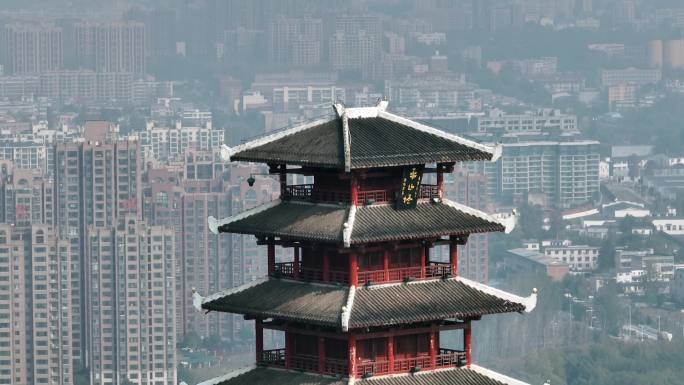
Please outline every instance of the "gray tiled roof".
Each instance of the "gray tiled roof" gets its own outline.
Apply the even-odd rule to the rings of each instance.
[[[288,237],[298,239],[342,243],[342,227],[348,216],[349,207],[327,204],[313,204],[302,202],[291,201],[289,202],[282,202],[276,206],[237,221],[219,227],[220,232],[251,234],[259,236],[271,236]]]
[[[348,328],[355,329],[373,326],[383,326],[407,323],[439,320],[448,318],[467,319],[498,313],[521,312],[526,309],[522,303],[513,302],[495,295],[486,293],[468,285],[457,279],[418,281],[407,283],[357,288],[351,309]],[[276,318],[294,321],[299,321],[333,327],[341,327],[342,308],[346,303],[349,293],[348,287],[306,283],[287,280],[271,279],[266,282],[226,296],[202,304],[203,309],[242,314],[265,318]]]
[[[421,372],[414,374],[387,376],[382,376],[366,379],[358,379],[354,383],[360,385],[504,385],[503,383],[470,369],[462,368]],[[347,385],[349,380],[324,376],[267,368],[257,368],[243,374],[221,382],[218,382],[214,385],[270,385],[274,384],[285,385]]]
[[[492,154],[475,147],[442,137],[381,116],[375,117],[348,119],[350,138],[350,168],[353,169],[447,162],[482,160],[491,160]],[[231,160],[273,163],[284,163],[296,165],[336,168],[343,169],[345,165],[341,118],[336,117],[330,120],[259,145],[246,148],[231,155]]]
[[[303,373],[296,371],[288,371],[284,370],[260,367],[224,381],[216,382],[215,385],[310,385],[348,385],[348,381],[327,376]]]
[[[485,293],[456,280],[451,279],[443,281],[438,280],[391,285],[357,289],[350,319],[350,327],[360,328],[364,327],[438,320],[447,318],[468,319],[490,314],[514,312],[520,312],[525,310],[525,306],[519,303],[510,302],[490,294]]]
[[[389,204],[382,204],[357,207],[350,240],[351,244],[386,241],[400,239],[410,239],[499,231],[505,231],[504,227],[500,224],[466,212],[444,203],[420,202],[414,209],[396,210]],[[314,240],[335,243],[343,243],[343,224],[348,221],[349,207],[326,204],[318,204],[290,201],[281,203],[276,206],[219,227],[220,232],[251,234],[259,236],[275,236],[306,240]]]
[[[347,298],[348,287],[305,283],[285,280],[271,279],[266,282],[224,297],[202,304],[204,309],[270,318],[270,317],[295,321],[301,321],[329,326],[340,325],[341,309]]]
[[[401,239],[488,232],[505,231],[504,226],[498,223],[488,221],[443,203],[420,202],[414,209],[396,210],[389,204],[368,206],[357,209],[352,235],[351,244]]]

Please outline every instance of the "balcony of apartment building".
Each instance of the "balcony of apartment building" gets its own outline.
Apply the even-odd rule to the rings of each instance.
[[[460,350],[440,346],[440,327],[410,329],[349,335],[317,334],[312,331],[284,329],[280,333],[285,346],[263,349],[263,329],[259,330],[264,324],[257,327],[257,364],[261,366],[275,367],[306,372],[337,376],[353,376],[361,378],[398,373],[414,373],[420,371],[466,366],[469,362],[469,328],[463,328],[464,334]],[[261,334],[262,340],[258,341]]]

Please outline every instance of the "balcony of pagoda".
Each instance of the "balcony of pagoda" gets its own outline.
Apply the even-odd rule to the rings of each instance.
[[[333,203],[351,203],[351,194],[350,190],[328,190],[317,188],[315,184],[300,184],[296,185],[289,185],[285,187],[282,197],[285,200],[300,200],[312,202]],[[357,202],[361,205],[366,205],[376,203],[393,203],[398,192],[397,188],[372,189],[367,189],[359,188]],[[439,187],[435,185],[424,184],[420,186],[418,197],[428,199],[439,197]]]
[[[334,376],[363,378],[391,374],[411,373],[438,369],[463,367],[469,364],[470,334],[470,324],[462,323],[456,326],[463,331],[462,349],[454,349],[440,346],[442,333],[449,331],[443,326],[438,326],[365,333],[338,334],[307,329],[290,329],[286,326],[269,325],[268,323],[260,323],[257,327],[257,349],[256,353],[257,365]],[[263,339],[260,343],[259,336],[263,336],[263,327],[273,327],[283,338],[286,346],[263,350]]]
[[[357,249],[343,250],[337,247],[306,242],[280,242],[283,247],[279,261],[275,260],[275,242],[270,242],[268,252],[268,275],[275,278],[283,278],[301,281],[351,285],[355,286],[405,282],[453,277],[458,274],[458,245],[465,243],[466,237],[452,237],[448,240],[425,240],[364,245]],[[448,262],[438,261],[436,255],[432,255],[433,247],[438,244],[444,245],[449,244]]]
[[[368,360],[360,359],[357,365],[356,376],[361,377],[401,373],[406,373],[425,370],[430,370],[454,367],[461,367],[466,365],[466,352],[462,350],[458,350],[443,348],[439,348],[437,354],[433,357],[427,353],[422,353],[411,356],[404,356],[401,358],[394,358],[393,362],[383,356],[374,360]]]
[[[430,261],[423,267],[419,266],[399,267],[385,269],[364,269],[360,268],[358,271],[358,285],[370,284],[403,282],[409,280],[414,280],[440,278],[451,275],[451,268],[450,263]],[[275,264],[275,276],[283,278],[295,279],[314,282],[323,282],[349,284],[349,274],[348,270],[328,270],[327,272],[321,268],[312,268],[301,266],[295,274],[295,262],[281,262]]]

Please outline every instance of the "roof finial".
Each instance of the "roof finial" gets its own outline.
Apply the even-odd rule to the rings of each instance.
[[[343,115],[345,111],[345,105],[340,101],[338,100],[333,103],[333,108],[339,119],[340,118],[343,116]]]
[[[376,109],[377,107],[378,111],[386,111],[386,110],[388,106],[388,102],[387,100],[381,99],[379,98],[377,103],[376,105]]]

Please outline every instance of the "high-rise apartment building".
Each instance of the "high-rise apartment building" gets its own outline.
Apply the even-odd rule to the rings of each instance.
[[[337,19],[335,25],[335,32],[329,41],[329,60],[334,70],[359,70],[366,74],[370,71],[370,67],[374,62],[378,60],[382,51],[382,24],[378,17],[371,16],[344,16]]]
[[[662,77],[662,71],[659,69],[643,69],[630,68],[624,69],[601,70],[601,83],[603,87],[608,87],[623,84],[632,84],[640,86],[651,84],[655,84],[661,81]]]
[[[472,127],[479,133],[485,133],[498,135],[505,134],[551,132],[578,131],[577,115],[563,113],[559,110],[549,109],[541,109],[535,112],[531,112],[520,114],[507,114],[502,111],[497,109],[489,110],[485,116],[478,116],[475,120],[476,126]]]
[[[274,63],[283,64],[291,64],[299,66],[316,65],[320,63],[321,55],[321,38],[323,34],[323,27],[321,19],[302,18],[287,18],[281,17],[271,22],[268,27],[268,50],[269,60]]]
[[[145,27],[143,23],[130,21],[120,21],[118,22],[89,22],[77,23],[74,27],[74,41],[76,54],[79,64],[83,68],[88,68],[100,72],[124,72],[138,74],[145,74],[146,62]]]
[[[597,141],[584,140],[570,141],[561,141],[543,140],[541,141],[522,141],[504,144],[501,158],[496,162],[485,166],[484,171],[488,181],[487,188],[491,198],[497,201],[509,201],[520,198],[532,193],[545,195],[549,202],[563,206],[570,206],[599,199],[599,169],[600,155]]]
[[[182,159],[185,155],[187,151],[208,151],[219,148],[224,142],[224,131],[220,129],[213,129],[210,122],[204,124],[199,126],[184,126],[179,120],[175,126],[156,127],[151,124],[146,127],[146,130],[135,134],[139,139],[145,159],[150,160],[165,161]]]
[[[0,223],[9,224],[23,228],[35,224],[52,224],[54,220],[52,183],[44,177],[44,171],[37,169],[24,169],[13,167],[12,162],[0,161]]]
[[[4,26],[5,70],[8,74],[20,75],[27,74],[35,74],[62,69],[63,62],[63,36],[61,28],[50,24],[22,23],[15,23]]]
[[[0,384],[36,384],[69,385],[74,383],[72,335],[72,315],[70,283],[72,254],[68,243],[57,239],[50,226],[37,224],[23,227],[2,223],[0,227],[0,306],[0,374]]]
[[[79,365],[85,364],[87,344],[86,325],[82,321],[85,317],[85,282],[80,274],[88,268],[85,262],[85,240],[86,231],[89,227],[102,228],[110,228],[116,224],[115,219],[127,215],[141,215],[141,170],[142,164],[139,144],[132,140],[115,140],[112,126],[105,122],[86,122],[84,141],[57,144],[55,149],[54,198],[55,226],[59,237],[68,240],[75,257],[72,261],[72,281],[74,358]]]
[[[104,228],[89,226],[87,231],[85,280],[87,289],[86,313],[88,318],[89,352],[88,360],[92,384],[111,385],[129,384],[144,385],[176,385],[175,274],[175,251],[173,230],[149,225],[132,214],[119,217],[115,226]]]

